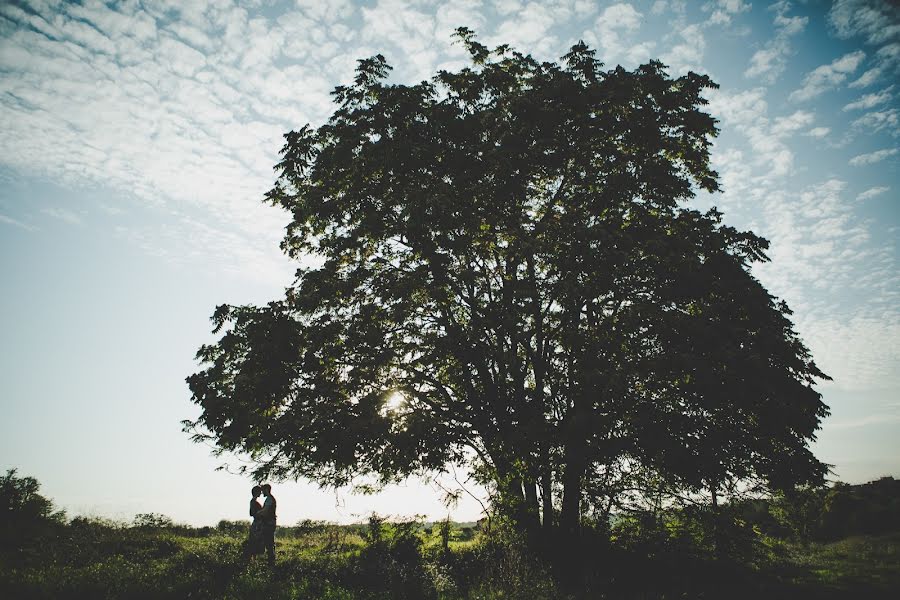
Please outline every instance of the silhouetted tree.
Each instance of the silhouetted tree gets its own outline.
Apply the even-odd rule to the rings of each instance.
[[[0,551],[13,551],[28,543],[37,535],[65,522],[66,518],[65,512],[54,508],[52,501],[40,494],[40,484],[33,476],[18,477],[16,469],[9,469],[0,479]]]
[[[136,514],[132,522],[132,526],[136,528],[151,529],[163,529],[173,527],[174,523],[172,519],[166,515],[158,513],[154,513],[140,513]]]
[[[343,485],[358,475],[375,474],[383,482],[466,462],[498,493],[494,501],[522,527],[578,531],[584,499],[620,493],[610,482],[636,466],[689,493],[720,493],[739,480],[756,478],[781,486],[821,479],[825,470],[806,446],[827,410],[811,385],[821,374],[792,328],[785,304],[776,302],[750,273],[751,262],[765,260],[766,240],[723,225],[719,211],[700,212],[679,206],[699,189],[717,191],[717,175],[708,165],[715,120],[703,111],[702,91],[716,85],[694,72],[673,80],[656,60],[632,70],[605,70],[582,42],[557,64],[538,61],[502,46],[490,51],[463,28],[457,31],[473,65],[411,86],[385,83],[390,68],[381,55],[360,61],[353,84],[334,89],[337,108],[326,124],[287,133],[276,182],[266,201],[293,214],[281,248],[304,265],[282,299],[263,306],[218,306],[212,319],[220,342],[198,350],[204,369],[186,379],[202,414],[185,427],[222,450],[249,453],[257,476],[309,477],[325,485]],[[399,407],[388,400],[403,393]]]

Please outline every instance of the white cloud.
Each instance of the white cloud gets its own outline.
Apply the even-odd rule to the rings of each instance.
[[[900,151],[896,148],[889,149],[884,149],[869,153],[858,155],[849,160],[849,164],[853,166],[859,166],[873,164],[881,161],[892,156],[897,155]]]
[[[182,41],[196,49],[207,51],[215,46],[209,35],[198,29],[189,25],[175,22],[167,25],[167,29],[178,37]]]
[[[714,116],[719,117],[742,129],[765,120],[768,107],[765,98],[766,92],[764,88],[756,88],[751,90],[730,93],[720,90],[713,91],[708,94],[710,101],[710,111]]]
[[[442,2],[437,9],[435,33],[438,39],[448,42],[457,27],[466,26],[478,31],[486,25],[485,8],[481,0],[458,0],[451,2]]]
[[[656,42],[651,40],[639,43],[632,46],[625,51],[625,57],[624,64],[629,65],[633,65],[644,64],[655,57]]]
[[[878,44],[900,37],[900,7],[884,0],[836,0],[828,14],[828,22],[835,34],[842,39],[847,39],[861,35],[870,44]]]
[[[601,50],[599,58],[606,63],[614,63],[621,60],[626,56],[638,55],[636,62],[648,58],[649,53],[653,46],[653,42],[646,42],[642,45],[634,45],[631,41],[639,28],[644,16],[631,5],[626,3],[619,3],[606,7],[596,19],[593,30],[584,32],[584,39],[589,45],[597,47]],[[629,48],[637,49],[629,52]]]
[[[41,212],[56,219],[58,219],[74,225],[80,225],[84,223],[81,217],[72,211],[64,208],[54,207],[48,207],[41,210]]]
[[[0,214],[0,223],[2,223],[13,226],[23,229],[27,231],[34,231],[35,227],[32,226],[7,216]]]
[[[711,157],[711,165],[718,172],[722,196],[715,199],[716,204],[728,207],[729,213],[733,215],[739,210],[747,190],[751,188],[754,177],[755,164],[753,152],[746,153],[741,149],[732,147],[724,148],[715,147]]]
[[[165,65],[177,75],[184,77],[190,77],[206,64],[206,60],[205,56],[193,48],[173,38],[165,36],[161,39],[159,44],[158,51],[159,60],[161,64]]]
[[[788,36],[796,35],[802,32],[805,28],[809,21],[808,17],[791,17],[786,14],[791,7],[790,2],[779,2],[770,7],[770,10],[775,10],[774,24],[781,34]]]
[[[329,92],[336,81],[328,60],[311,60],[308,66],[299,67],[283,49],[287,33],[281,22],[251,16],[243,9],[221,4],[170,3],[121,4],[112,8],[98,1],[52,9],[33,3],[27,11],[3,4],[0,9],[8,20],[0,46],[1,81],[6,94],[0,96],[0,164],[22,174],[50,178],[65,186],[101,186],[119,193],[118,211],[130,203],[142,203],[180,220],[185,213],[202,214],[208,224],[219,223],[206,239],[218,233],[234,250],[215,256],[209,243],[208,260],[260,260],[246,270],[274,274],[283,264],[276,245],[286,216],[259,201],[272,182],[272,170],[286,130],[324,119],[332,108]],[[308,26],[291,38],[305,40],[309,58],[318,59],[331,42],[346,43],[348,32],[335,25]],[[43,214],[75,223],[83,217],[74,211],[49,206]],[[171,242],[148,233],[139,239],[164,249]],[[201,221],[183,221],[182,236],[189,239]],[[343,37],[334,41],[331,30]]]
[[[808,111],[799,110],[791,115],[784,117],[777,117],[771,129],[772,134],[779,137],[791,134],[812,124],[814,120],[814,115]]]
[[[795,311],[797,330],[808,344],[819,366],[835,379],[834,385],[842,389],[869,389],[898,381],[897,363],[900,358],[900,310],[896,301],[900,279],[891,249],[873,244],[866,223],[854,214],[856,204],[845,201],[846,183],[835,178],[803,189],[798,193],[772,188],[764,191],[762,197],[764,217],[757,231],[771,240],[770,261],[754,268],[762,283],[777,296],[786,300]]]
[[[764,80],[768,83],[772,83],[783,70],[786,63],[785,55],[787,46],[785,45],[776,46],[775,44],[771,44],[755,52],[751,58],[750,65],[743,74],[748,77],[764,76]]]
[[[775,4],[769,8],[776,13],[773,21],[776,31],[775,37],[754,53],[750,61],[750,65],[744,72],[745,78],[760,77],[767,83],[771,84],[779,77],[786,67],[787,61],[792,51],[790,41],[791,37],[803,31],[808,22],[808,17],[789,17],[786,13],[791,7],[789,2],[783,1]]]
[[[861,129],[868,129],[871,133],[875,133],[885,130],[895,137],[900,136],[900,110],[892,108],[879,111],[870,112],[855,120],[851,124],[854,128]]]
[[[865,58],[865,52],[857,50],[834,60],[832,63],[818,67],[805,76],[802,87],[789,94],[792,101],[803,101],[811,99],[826,91],[834,88],[846,80],[849,74],[853,73]]]
[[[622,29],[627,31],[639,28],[643,17],[644,16],[628,3],[618,3],[608,7],[597,17],[597,28],[603,30],[613,30]]]
[[[824,426],[829,429],[843,429],[865,427],[876,425],[891,425],[900,422],[900,414],[874,414],[850,420],[833,422],[829,420]]]
[[[273,246],[250,244],[243,232],[231,223],[213,223],[205,218],[201,221],[182,213],[164,223],[139,228],[131,226],[119,225],[114,228],[114,234],[119,238],[127,241],[147,253],[179,268],[198,263],[211,263],[215,265],[217,272],[262,283],[287,282],[296,266],[289,263]]]
[[[435,44],[435,17],[401,0],[378,0],[374,7],[361,7],[364,25],[362,31],[362,40],[379,47],[396,47],[403,58],[400,75],[420,79],[430,76],[438,60]],[[393,62],[390,53],[386,53],[389,62]]]
[[[841,389],[860,390],[900,384],[896,366],[900,358],[896,340],[900,334],[900,281],[893,247],[874,242],[873,224],[856,214],[860,206],[847,191],[847,183],[834,178],[797,189],[792,187],[799,178],[787,177],[809,167],[807,160],[795,172],[792,146],[798,134],[821,139],[832,134],[829,127],[815,125],[812,111],[799,110],[771,115],[766,87],[740,91],[721,89],[707,93],[710,113],[721,120],[722,135],[713,147],[712,165],[720,174],[724,194],[708,200],[723,209],[733,224],[747,226],[769,239],[771,262],[755,266],[754,271],[771,293],[786,300],[794,311],[796,327],[821,368],[836,379],[833,385]],[[864,60],[864,54],[851,52],[809,74],[792,99],[812,98],[848,82]],[[772,52],[749,66],[758,68],[745,74],[773,82],[774,61],[786,49],[772,44],[761,48]],[[806,21],[788,15],[789,3],[781,2],[771,7],[776,14],[776,34],[780,23],[785,35],[802,30]],[[887,132],[891,117],[889,113],[858,123],[855,128],[879,128]],[[857,159],[855,164],[867,164],[896,154],[890,150]],[[859,195],[864,200],[881,191],[871,185]]]
[[[351,0],[329,0],[326,2],[319,0],[295,0],[296,6],[311,19],[331,23],[352,18],[356,11],[356,7]]]
[[[859,194],[856,199],[859,201],[864,201],[872,198],[882,194],[890,190],[890,188],[885,186],[879,186],[877,187],[870,188]]]
[[[836,0],[828,14],[828,21],[833,34],[842,39],[862,38],[864,43],[874,46],[882,46],[875,52],[874,65],[855,81],[851,83],[851,87],[866,87],[885,77],[895,80],[900,71],[900,6],[895,2],[888,2],[884,0]]]
[[[799,110],[788,116],[775,118],[774,123],[768,116],[768,107],[765,88],[756,88],[742,92],[729,93],[719,90],[708,93],[710,102],[709,110],[712,115],[723,120],[724,126],[744,134],[752,150],[752,164],[760,174],[749,188],[757,188],[792,172],[794,163],[794,156],[784,139],[790,134],[809,126],[814,120],[813,114],[807,111]]]
[[[740,0],[716,0],[707,4],[702,8],[706,11],[713,11],[708,20],[708,25],[726,25],[730,24],[734,16],[750,10],[751,5]]]
[[[495,9],[500,15],[505,16],[512,14],[521,10],[524,4],[519,0],[495,0]]]
[[[880,77],[883,69],[875,67],[866,71],[857,79],[850,83],[848,87],[853,88],[857,88],[866,87],[876,82]]]
[[[883,46],[877,51],[875,56],[877,61],[885,67],[897,67],[900,63],[900,41],[893,42]]]
[[[702,62],[706,45],[705,39],[701,25],[694,24],[680,27],[676,35],[682,40],[661,56],[661,60],[672,68],[675,73],[685,72],[690,70],[703,72]]]
[[[448,62],[464,57],[460,47],[454,44],[453,33],[457,27],[466,26],[483,35],[479,29],[485,25],[483,0],[457,0],[440,4],[425,2],[407,2],[403,0],[379,0],[373,5],[359,8],[364,22],[359,34],[360,40],[373,49],[369,54],[382,53],[396,69],[393,76],[404,81],[419,81],[431,77],[439,67],[446,67]],[[511,36],[497,35],[487,38],[480,34],[480,41],[488,46],[509,43],[524,52],[537,51],[536,46],[548,51],[553,47],[548,31],[554,22],[554,9],[569,10],[569,7],[547,4],[531,3],[518,9],[507,22]],[[340,44],[335,51],[346,52]]]
[[[116,50],[115,46],[111,40],[105,35],[90,25],[79,20],[69,19],[62,20],[58,18],[54,20],[54,24],[63,38],[70,40],[76,44],[85,48],[88,48],[95,52],[99,52],[110,55],[115,54]]]
[[[82,5],[71,3],[65,4],[65,12],[72,16],[90,23],[94,27],[100,31],[106,32],[117,43],[121,43],[123,37],[130,37],[142,43],[153,40],[157,35],[158,30],[155,19],[144,12],[118,12],[98,2],[89,2]],[[183,26],[187,29],[198,30],[188,26]],[[41,18],[36,15],[37,20]]]
[[[843,111],[858,110],[864,110],[872,108],[880,104],[890,101],[893,97],[892,91],[894,86],[892,85],[878,93],[873,93],[864,95],[857,100],[848,104],[843,107]]]
[[[869,86],[886,76],[893,76],[896,80],[896,76],[900,73],[900,42],[893,42],[885,45],[878,49],[874,57],[875,66],[867,70],[856,80],[849,85],[853,88],[860,88]]]
[[[900,386],[900,372],[895,368],[900,360],[900,320],[895,311],[886,310],[862,315],[837,315],[814,314],[798,320],[798,327],[813,354],[818,366],[835,380],[830,384],[844,391],[865,391],[890,389]],[[857,422],[857,426],[873,423],[874,414],[864,418],[864,423]]]
[[[122,196],[175,215],[167,229],[123,229],[120,235],[167,258],[232,255],[223,268],[234,271],[241,265],[259,265],[258,272],[280,274],[276,245],[285,216],[258,203],[270,183],[282,131],[326,119],[333,107],[329,94],[333,84],[349,79],[356,59],[383,51],[398,69],[391,77],[406,81],[432,75],[436,66],[459,59],[462,52],[443,31],[461,24],[487,28],[497,14],[509,9],[494,31],[485,31],[484,43],[512,43],[521,50],[554,59],[564,51],[557,32],[575,23],[591,23],[603,51],[623,61],[643,60],[653,49],[653,40],[636,40],[647,14],[667,10],[676,21],[672,35],[659,44],[672,49],[661,57],[677,71],[701,70],[706,48],[703,24],[685,25],[683,3],[631,4],[620,2],[596,10],[590,3],[568,0],[501,5],[475,0],[439,3],[380,0],[363,5],[302,2],[287,13],[270,19],[224,3],[197,8],[178,2],[118,5],[113,9],[99,2],[69,5],[87,29],[78,29],[79,44],[62,34],[53,40],[33,30],[39,27],[58,32],[75,14],[3,7],[4,15],[18,12],[17,22],[36,22],[0,38],[0,77],[9,94],[0,97],[0,163],[25,173],[49,176],[66,185],[101,184],[122,192]],[[716,147],[713,159],[722,173],[726,204],[761,203],[764,191],[781,184],[794,170],[793,135],[826,136],[829,128],[815,126],[812,110],[770,116],[764,87],[736,93],[712,92],[710,111],[747,142],[736,148]],[[790,17],[788,3],[773,8],[776,37],[796,35],[807,23],[803,17]],[[755,75],[766,80],[779,70],[775,58]],[[739,15],[746,2],[710,6]],[[841,74],[850,67],[840,60],[828,65]],[[812,256],[816,251],[811,244],[802,251]],[[203,240],[197,244],[175,240]]]
[[[572,8],[565,3],[539,2],[529,2],[497,26],[493,34],[487,38],[489,45],[509,44],[520,51],[531,54],[540,60],[556,60],[560,41],[551,31],[554,27],[571,19],[574,15]]]
[[[219,235],[220,243],[208,242],[210,260],[217,259],[212,249],[235,245],[234,260],[260,260],[259,272],[276,272],[280,257],[276,247],[286,216],[259,201],[272,182],[272,170],[286,130],[323,122],[334,108],[330,94],[334,85],[351,79],[357,59],[382,52],[396,68],[391,78],[408,82],[431,76],[438,67],[457,68],[465,54],[449,34],[458,25],[487,28],[492,17],[508,8],[507,17],[481,39],[487,43],[509,43],[540,58],[555,59],[565,51],[554,32],[568,23],[592,23],[597,5],[586,0],[555,0],[502,5],[476,0],[430,1],[377,0],[361,5],[348,0],[329,2],[298,0],[281,11],[259,10],[260,3],[152,1],[115,4],[89,0],[75,4],[0,4],[5,29],[0,41],[0,76],[5,94],[0,95],[0,164],[24,175],[51,178],[65,186],[101,186],[117,193],[121,204],[104,208],[106,212],[127,210],[130,203],[149,206],[176,219],[178,235],[189,239],[202,222],[213,229],[201,232],[205,240]],[[124,236],[145,248],[157,244],[160,256],[173,257],[167,232],[136,231]],[[649,57],[653,42],[625,45],[622,60]],[[634,32],[626,10],[613,28],[629,34]],[[183,220],[183,214],[203,215],[203,219]]]

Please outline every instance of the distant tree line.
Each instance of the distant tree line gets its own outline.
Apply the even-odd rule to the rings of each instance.
[[[741,518],[757,525],[765,532],[775,536],[824,541],[833,541],[855,535],[869,535],[900,531],[900,480],[887,476],[865,484],[854,485],[838,482],[829,487],[797,489],[787,493],[781,492],[772,497],[739,503]]]
[[[900,531],[900,480],[887,476],[864,484],[854,485],[838,482],[826,487],[798,489],[789,493],[779,492],[769,497],[739,500],[720,506],[742,523],[756,528],[760,532],[777,537],[831,541],[855,535],[869,535]],[[40,484],[34,477],[18,477],[16,469],[9,469],[0,479],[0,538],[5,549],[42,533],[51,533],[58,527],[69,525],[77,528],[93,526],[149,530],[166,529],[189,535],[208,535],[216,532],[245,535],[250,521],[221,519],[216,526],[193,527],[176,523],[168,516],[158,513],[140,513],[129,523],[79,516],[69,519],[64,511],[56,509],[52,501],[39,493]],[[361,534],[371,527],[371,523],[340,525],[318,520],[304,519],[293,525],[279,527],[280,536],[294,537],[323,532],[335,527]],[[610,530],[617,524],[619,536],[640,530],[640,522],[647,523],[653,520],[653,510],[623,513],[609,522]],[[713,513],[701,507],[697,510],[674,508],[659,510],[660,522],[667,521],[671,524],[680,519],[682,524],[701,521]],[[455,523],[454,539],[469,540],[483,527],[481,523]],[[427,535],[439,535],[446,522],[418,522],[416,529]]]

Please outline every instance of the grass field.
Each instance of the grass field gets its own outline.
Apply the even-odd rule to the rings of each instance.
[[[243,534],[235,527],[230,531],[176,527],[142,528],[79,520],[44,533],[39,542],[5,554],[0,565],[0,596],[7,598],[287,598],[358,599],[403,598],[637,598],[895,598],[900,590],[900,534],[858,536],[827,544],[793,543],[763,537],[760,559],[746,565],[688,556],[675,552],[637,553],[608,548],[584,559],[590,573],[583,582],[567,585],[514,545],[480,535],[468,540],[454,539],[472,534],[455,526],[442,540],[439,529],[427,530],[416,524],[378,524],[368,527],[342,527],[318,523],[315,527],[285,528],[277,541],[277,565],[271,570],[260,557],[248,562],[242,559]]]
[[[853,536],[846,539],[826,544],[808,543],[784,543],[776,541],[778,560],[773,562],[772,571],[783,581],[793,585],[798,590],[805,590],[813,597],[833,598],[876,597],[895,598],[900,596],[900,532],[881,535]]]

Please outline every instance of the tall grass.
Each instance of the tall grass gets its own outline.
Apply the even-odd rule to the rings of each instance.
[[[736,558],[718,557],[708,537],[699,534],[690,522],[623,520],[610,532],[587,533],[578,548],[528,546],[507,529],[495,528],[491,535],[472,534],[451,523],[429,527],[414,521],[390,522],[375,516],[366,524],[353,527],[311,522],[282,530],[277,539],[278,559],[273,569],[261,557],[246,562],[241,552],[246,530],[237,523],[197,529],[162,523],[130,526],[99,520],[78,519],[49,527],[40,535],[5,548],[0,555],[0,598],[186,599],[420,599],[425,600],[614,598],[618,599],[687,598],[845,598],[891,597],[900,587],[900,534],[856,537],[828,544],[788,541],[757,534],[751,527],[727,532]],[[554,560],[565,554],[571,561]]]

